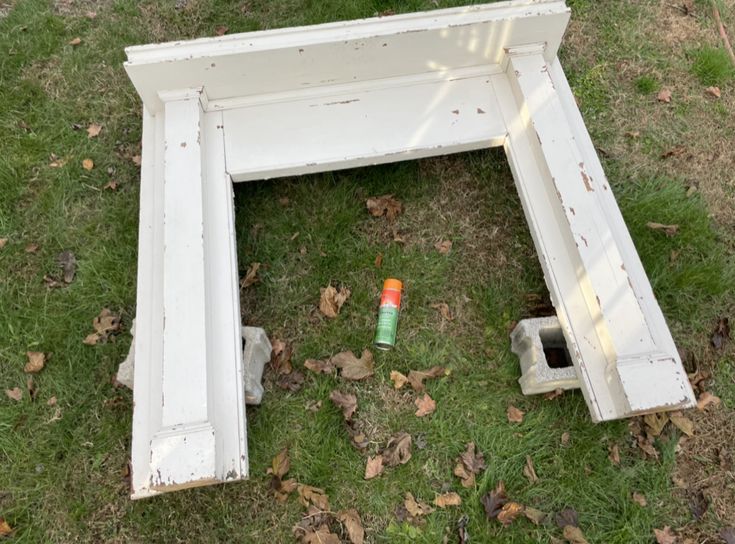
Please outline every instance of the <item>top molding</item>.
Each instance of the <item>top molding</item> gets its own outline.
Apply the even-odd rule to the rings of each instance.
[[[444,72],[466,67],[503,64],[507,48],[537,43],[544,44],[544,58],[551,62],[556,55],[570,16],[570,11],[563,0],[517,0],[433,11],[255,32],[131,47],[125,48],[128,58],[125,68],[148,110],[155,113],[163,107],[157,93],[168,90],[203,87],[209,100],[225,100],[229,98],[261,95],[431,72]]]

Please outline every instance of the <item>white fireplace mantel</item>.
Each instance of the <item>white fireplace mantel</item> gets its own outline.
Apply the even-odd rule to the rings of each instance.
[[[592,419],[597,422],[694,405],[694,396],[672,338],[618,208],[556,54],[571,13],[562,0],[517,0],[469,7],[127,48],[125,67],[143,102],[143,127],[132,463],[132,498],[139,498],[177,489],[246,478],[248,467],[232,183],[392,162],[498,146],[505,149],[546,280]]]

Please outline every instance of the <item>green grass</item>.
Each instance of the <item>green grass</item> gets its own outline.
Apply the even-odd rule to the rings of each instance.
[[[672,494],[675,435],[660,439],[661,461],[643,460],[631,445],[626,422],[593,425],[580,392],[551,401],[520,395],[518,362],[509,349],[508,332],[514,321],[535,312],[531,296],[548,294],[506,160],[499,150],[236,186],[238,257],[242,273],[251,262],[261,262],[260,282],[242,293],[242,319],[294,344],[294,364],[347,349],[357,352],[370,345],[375,328],[377,297],[384,277],[400,277],[406,286],[396,349],[376,355],[376,376],[358,385],[308,373],[302,391],[281,391],[267,372],[264,405],[247,410],[251,478],[248,482],[185,491],[131,503],[123,473],[129,454],[133,395],[109,383],[130,342],[126,333],[110,344],[91,347],[81,343],[102,306],[121,313],[126,331],[135,313],[138,170],[131,160],[140,142],[140,105],[121,67],[124,45],[211,34],[222,23],[233,32],[368,16],[384,10],[408,11],[435,7],[432,2],[414,0],[397,6],[381,1],[360,0],[332,2],[252,1],[244,12],[234,2],[193,2],[179,11],[170,3],[118,1],[100,6],[93,21],[79,14],[59,14],[41,0],[20,0],[0,24],[0,60],[0,237],[10,240],[0,253],[0,388],[25,387],[24,362],[28,349],[52,353],[46,369],[35,378],[39,398],[15,403],[0,394],[0,514],[16,529],[15,542],[187,541],[288,542],[303,510],[294,497],[279,505],[270,495],[265,470],[281,447],[290,447],[292,478],[327,490],[333,509],[358,508],[372,542],[441,542],[466,512],[473,542],[534,542],[562,536],[553,523],[537,527],[522,519],[505,529],[485,519],[479,498],[503,479],[511,498],[549,513],[574,506],[590,542],[651,543],[653,527],[688,523],[687,504]],[[627,223],[678,345],[702,346],[719,314],[732,306],[732,257],[702,198],[685,196],[683,180],[663,177],[651,169],[628,176],[629,157],[611,158],[605,164]],[[577,0],[572,7],[601,33],[602,61],[589,60],[573,48],[563,51],[574,88],[597,144],[607,145],[615,110],[608,91],[615,59],[630,50],[648,60],[652,74],[665,69],[663,56],[638,39],[639,18],[629,5],[590,9],[591,2]],[[353,391],[359,398],[358,420],[368,428],[372,452],[396,431],[408,431],[424,448],[414,447],[412,461],[366,483],[363,479],[365,456],[352,447],[340,414],[327,398],[333,388]],[[427,383],[438,410],[428,418],[416,418],[412,395],[392,390],[389,372],[447,365],[452,375]],[[426,502],[447,487],[460,493],[464,502],[460,508],[434,512],[419,529],[397,522],[393,513],[407,491]],[[474,489],[462,489],[452,473],[454,461],[468,441],[475,441],[489,465]],[[365,213],[365,198],[392,192],[406,206],[396,225],[406,244],[393,242],[392,226]],[[330,283],[349,287],[353,293],[336,320],[314,319],[320,288]],[[56,272],[55,255],[69,248],[80,261],[76,280],[66,289],[47,290],[42,276]],[[718,394],[733,407],[732,362],[726,352],[718,369]],[[679,234],[671,239],[644,226],[649,221],[680,224]],[[504,412],[509,402],[528,412],[522,425],[509,425]],[[532,486],[521,474],[526,455],[532,456],[540,481]],[[445,324],[430,304],[446,301],[458,317]],[[608,459],[608,446],[619,444],[623,465],[615,468]],[[89,140],[83,128],[93,121],[105,125],[100,137]],[[446,257],[433,248],[436,241],[449,239],[455,245]],[[642,508],[629,499],[633,490],[645,493],[650,507]],[[48,423],[56,410],[45,402],[56,395],[63,419]],[[49,168],[51,152],[68,161],[62,169]],[[305,409],[308,401],[323,401],[317,413]],[[87,156],[96,162],[90,173],[80,167]],[[116,192],[102,189],[112,178],[120,183]],[[615,24],[632,29],[615,40]],[[36,254],[24,251],[31,242],[41,246]],[[383,254],[383,268],[373,266],[376,254]],[[564,431],[572,437],[567,447],[559,442]],[[84,41],[78,47],[67,45],[77,35]]]
[[[635,80],[635,87],[638,92],[642,94],[650,94],[656,91],[660,88],[659,82],[653,77],[649,75],[643,75]]]
[[[723,85],[732,80],[735,75],[735,68],[730,58],[725,50],[720,47],[702,47],[692,52],[693,61],[692,68],[692,72],[699,80],[704,85],[712,86],[717,85]]]

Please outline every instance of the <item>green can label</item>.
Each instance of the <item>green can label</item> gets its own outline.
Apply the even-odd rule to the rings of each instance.
[[[377,348],[382,349],[388,349],[394,346],[396,338],[397,324],[399,308],[390,306],[381,306],[379,310],[376,334],[374,343]]]

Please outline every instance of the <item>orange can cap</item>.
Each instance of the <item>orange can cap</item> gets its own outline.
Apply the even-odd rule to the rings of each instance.
[[[401,291],[402,289],[402,282],[399,280],[391,278],[384,280],[383,290],[384,289],[391,289]]]

